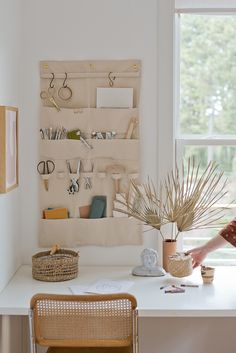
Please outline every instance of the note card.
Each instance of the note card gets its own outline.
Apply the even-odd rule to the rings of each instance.
[[[71,286],[70,289],[73,294],[81,294],[86,293],[101,294],[122,293],[127,292],[131,286],[135,283],[132,281],[118,281],[107,279],[101,279],[97,281],[86,287],[87,286]]]
[[[85,294],[88,287],[87,285],[72,285],[74,286],[70,286],[69,288],[72,294],[78,295],[82,295]]]
[[[97,88],[97,108],[133,108],[133,88]]]

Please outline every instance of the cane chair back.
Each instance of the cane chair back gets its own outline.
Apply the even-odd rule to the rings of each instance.
[[[31,298],[31,306],[30,321],[33,325],[32,334],[32,338],[35,344],[52,347],[132,347],[136,342],[137,338],[136,329],[137,331],[136,318],[137,304],[136,300],[132,295],[126,294],[94,295],[61,295],[37,294]],[[33,353],[35,348],[31,347]],[[131,352],[135,351],[132,348]]]

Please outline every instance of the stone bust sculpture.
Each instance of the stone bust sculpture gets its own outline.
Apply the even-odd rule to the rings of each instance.
[[[141,255],[142,265],[147,268],[151,268],[155,266],[157,262],[158,258],[158,255],[156,250],[147,248],[141,252]]]
[[[157,265],[158,259],[158,254],[156,250],[149,248],[145,248],[141,253],[141,259],[142,265],[140,266],[135,267],[132,272],[133,275],[142,276],[161,276],[165,275],[165,273],[164,269]]]

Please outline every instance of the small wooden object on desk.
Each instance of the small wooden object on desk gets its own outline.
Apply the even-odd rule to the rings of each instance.
[[[55,253],[61,249],[59,245],[57,244],[56,244],[51,248],[50,255],[54,255]]]

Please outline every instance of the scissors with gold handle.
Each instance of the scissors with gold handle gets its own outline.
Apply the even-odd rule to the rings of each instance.
[[[53,96],[50,91],[50,89],[46,90],[48,91],[45,90],[41,91],[40,94],[40,98],[44,100],[46,100],[50,102],[51,102],[58,112],[61,110],[59,106],[56,102]]]

